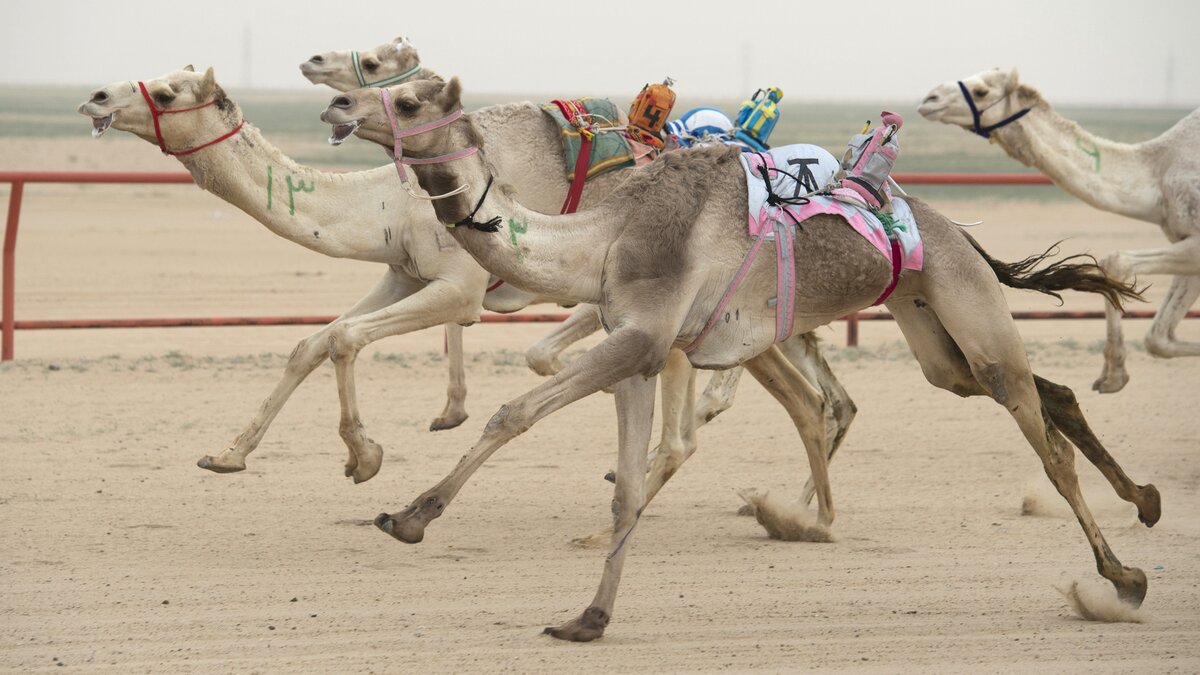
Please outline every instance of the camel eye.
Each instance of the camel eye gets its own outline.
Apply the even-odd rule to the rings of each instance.
[[[989,93],[987,89],[973,89],[973,94],[977,99],[981,99],[986,97]]]
[[[362,63],[362,68],[368,72],[373,73],[379,68],[379,64],[375,62],[368,61]]]
[[[155,95],[155,101],[161,105],[166,105],[172,102],[175,98],[174,96],[164,93],[159,93]]]
[[[396,102],[396,107],[399,112],[409,115],[415,114],[420,107],[418,103],[408,100],[401,100]]]

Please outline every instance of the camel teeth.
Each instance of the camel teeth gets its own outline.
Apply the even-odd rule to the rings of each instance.
[[[340,144],[354,133],[360,125],[360,121],[356,120],[348,123],[333,125],[332,133],[328,140],[330,144],[335,146]]]

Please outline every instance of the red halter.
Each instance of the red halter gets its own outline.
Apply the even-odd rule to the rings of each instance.
[[[245,119],[241,120],[237,126],[227,133],[213,140],[198,146],[182,151],[171,151],[166,148],[165,141],[161,133],[159,118],[164,115],[198,110],[216,104],[215,100],[196,106],[172,110],[166,110],[156,107],[143,81],[138,81],[138,85],[152,115],[156,139],[163,154],[173,156],[183,156],[191,154],[205,148],[216,144],[231,137],[239,132],[245,124]]]

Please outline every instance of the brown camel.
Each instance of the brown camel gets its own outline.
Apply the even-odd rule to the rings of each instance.
[[[691,344],[702,334],[723,291],[740,270],[745,276],[725,305],[730,321],[719,321],[688,357],[695,367],[721,369],[741,364],[783,404],[797,426],[819,485],[826,469],[819,396],[776,348],[776,267],[766,262],[741,269],[751,242],[746,233],[746,183],[736,149],[716,147],[669,153],[632,177],[596,208],[570,216],[546,216],[521,207],[494,173],[481,138],[469,120],[462,119],[406,140],[406,156],[426,159],[475,147],[478,153],[453,161],[412,167],[422,186],[434,197],[458,193],[433,202],[439,219],[482,267],[530,291],[598,304],[610,336],[544,383],[501,407],[489,422],[481,438],[447,477],[396,514],[380,514],[375,523],[395,538],[415,544],[489,455],[546,415],[604,387],[615,386],[620,436],[612,545],[595,598],[579,617],[546,632],[561,639],[588,641],[602,636],[611,616],[629,538],[643,509],[645,464],[654,403],[654,381],[672,348]],[[1145,597],[1148,582],[1142,570],[1123,566],[1109,548],[1080,492],[1067,432],[1148,525],[1158,520],[1160,504],[1157,489],[1132,483],[1113,459],[1084,432],[1087,426],[1068,389],[1035,378],[996,278],[1014,270],[990,259],[949,220],[915,198],[910,203],[924,238],[925,264],[921,272],[905,271],[887,303],[930,383],[962,395],[988,395],[1007,409],[1041,460],[1048,476],[1074,511],[1091,546],[1100,574],[1111,581],[1124,601],[1137,607]],[[838,216],[816,216],[795,233],[792,333],[807,331],[871,304],[892,278],[891,264]],[[461,84],[455,78],[447,82],[422,81],[390,87],[393,113],[404,130],[426,125],[460,110]],[[376,90],[358,90],[337,96],[323,114],[338,136],[352,133],[391,148],[394,135]],[[1094,264],[1055,270],[1106,290],[1112,298],[1129,289],[1106,278]],[[817,495],[821,519],[833,515],[829,494]]]

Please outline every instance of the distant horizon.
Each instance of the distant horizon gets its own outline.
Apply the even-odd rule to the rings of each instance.
[[[1189,112],[1200,108],[1200,103],[1164,103],[1068,101],[1047,100],[1053,107],[1084,109],[1176,110]],[[278,86],[257,86],[250,88],[221,83],[235,100],[240,96],[281,95],[311,95],[315,98],[323,93],[331,97],[337,92],[327,87],[314,85]],[[798,95],[785,98],[785,103],[812,105],[865,105],[869,104],[918,106],[919,100],[908,101],[898,98],[864,98],[860,99],[814,98],[802,98]],[[563,95],[512,91],[478,92],[463,91],[463,99],[468,102],[483,100],[487,101],[504,102],[527,100],[539,102]],[[35,84],[0,82],[0,91],[13,90],[79,91],[81,95],[106,83],[90,85],[65,83]],[[712,96],[688,94],[677,82],[674,87],[680,100],[684,102],[707,101],[718,101],[737,104],[747,96]],[[637,89],[632,89],[628,92],[576,92],[569,95],[601,97],[622,100],[632,100],[637,93]]]

